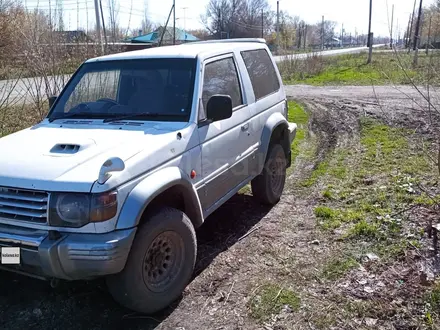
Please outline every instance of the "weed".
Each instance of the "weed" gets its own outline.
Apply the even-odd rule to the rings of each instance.
[[[328,207],[322,206],[318,206],[320,207],[315,208],[315,215],[320,218],[327,219],[331,219],[335,217],[337,213],[336,211]]]
[[[372,239],[377,238],[379,235],[379,227],[378,225],[369,223],[365,220],[361,220],[361,221],[355,224],[355,226],[350,229],[347,235],[347,237],[353,238],[358,237],[362,237]]]
[[[317,206],[314,211],[316,217],[322,220],[321,225],[322,229],[332,229],[337,228],[344,222],[356,222],[361,221],[364,217],[363,212],[356,210],[349,209],[345,210],[339,210],[330,208],[326,206]]]
[[[251,298],[249,303],[250,311],[250,315],[255,319],[262,321],[269,319],[272,315],[280,313],[283,306],[287,305],[294,310],[298,310],[300,306],[300,299],[293,291],[284,288],[277,284],[265,284],[259,288],[254,297]]]
[[[327,191],[326,189],[323,193],[323,197],[330,200],[333,199],[333,195],[331,191],[327,189]]]
[[[346,258],[337,258],[332,260],[328,263],[327,263],[322,271],[322,276],[327,279],[330,280],[335,280],[341,277],[346,274],[346,273],[352,269],[357,268],[358,264],[355,259],[351,258],[352,257],[348,257]]]

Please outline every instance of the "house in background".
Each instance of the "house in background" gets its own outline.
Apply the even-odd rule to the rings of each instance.
[[[148,34],[138,36],[130,39],[132,43],[145,43],[150,44],[155,46],[159,44],[159,43],[164,32],[163,38],[162,45],[166,45],[173,44],[173,27],[168,27],[165,29],[164,27],[160,27],[152,32]],[[181,44],[183,43],[199,41],[199,39],[193,35],[188,33],[181,29],[176,28],[176,44]]]

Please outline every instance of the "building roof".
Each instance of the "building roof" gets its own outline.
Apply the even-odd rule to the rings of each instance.
[[[131,42],[136,43],[154,43],[159,42],[164,28],[160,26],[158,29],[148,34],[135,37],[131,39]],[[176,41],[183,42],[187,42],[198,41],[199,39],[183,30],[176,28]],[[168,41],[173,40],[173,36],[174,32],[172,27],[167,27],[164,36],[164,40]]]
[[[103,56],[88,60],[87,62],[118,60],[120,60],[154,58],[193,58],[199,57],[204,58],[215,56],[219,54],[231,52],[234,50],[241,50],[239,51],[268,47],[260,40],[242,40],[244,41],[238,39],[234,40],[211,41],[207,42],[197,42],[173,46],[156,47],[152,48]]]

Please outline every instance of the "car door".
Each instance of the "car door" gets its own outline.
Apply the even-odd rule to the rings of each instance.
[[[251,140],[249,127],[250,112],[245,102],[241,79],[233,53],[206,60],[203,71],[203,89],[199,107],[199,135],[202,152],[202,173],[205,187],[199,195],[204,211],[214,207],[218,202],[241,183],[249,176],[247,164]],[[209,98],[217,94],[232,96],[233,112],[232,117],[221,121],[210,122],[206,118],[206,109]]]
[[[280,77],[275,67],[274,63],[266,49],[261,48],[243,51],[242,50],[241,55],[253,89],[253,94],[249,101],[249,109],[253,118],[251,124],[251,131],[253,139],[252,144],[260,144],[264,126],[270,116],[274,113],[284,113],[286,106],[284,90],[280,81]]]

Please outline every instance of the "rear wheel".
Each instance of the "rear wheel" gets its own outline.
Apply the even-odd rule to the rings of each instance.
[[[176,209],[165,208],[150,216],[139,228],[134,241],[124,270],[120,273],[107,278],[107,282],[110,292],[116,301],[128,308],[143,313],[151,314],[165,308],[179,297],[191,278],[196,260],[196,237],[194,229],[190,220],[184,213]]]
[[[286,174],[286,168],[287,162],[284,150],[280,144],[274,144],[269,148],[268,155],[262,173],[253,180],[252,180],[251,184],[253,196],[261,202],[265,204],[272,205],[276,204],[280,199],[285,186]]]

